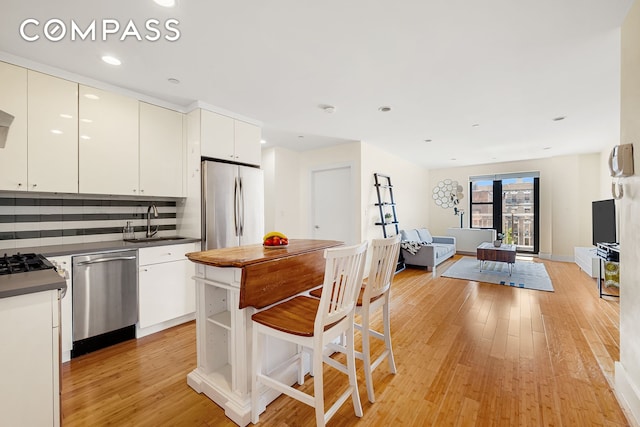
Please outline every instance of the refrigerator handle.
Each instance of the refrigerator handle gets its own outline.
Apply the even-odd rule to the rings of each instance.
[[[240,177],[238,178],[239,182],[240,196],[238,206],[239,204],[239,213],[240,213],[239,217],[240,221],[239,228],[239,235],[243,237],[244,223],[244,192],[242,184],[242,178]]]
[[[234,181],[234,219],[235,235],[239,237],[239,217],[238,219],[239,213],[239,193],[238,195],[239,188],[239,184],[237,176]]]

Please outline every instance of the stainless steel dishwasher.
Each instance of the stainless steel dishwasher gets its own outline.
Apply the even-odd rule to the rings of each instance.
[[[99,253],[72,257],[72,266],[73,280],[72,284],[73,308],[73,347],[71,355],[75,357],[135,337],[135,326],[138,317],[137,252],[133,250]]]

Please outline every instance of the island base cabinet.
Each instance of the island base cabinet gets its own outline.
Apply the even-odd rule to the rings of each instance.
[[[240,283],[242,270],[234,268],[205,267],[206,273],[196,275],[196,318],[198,367],[188,375],[187,380],[189,386],[199,393],[203,393],[225,410],[225,415],[238,425],[245,426],[250,423],[251,413],[251,381],[252,315],[258,311],[251,307],[239,310]],[[297,350],[295,345],[269,337],[262,352],[263,362],[266,368],[276,370],[295,355]],[[282,381],[294,384],[297,380],[296,366],[290,365],[280,370],[278,375]],[[272,389],[261,391],[260,402],[263,409],[280,394]]]

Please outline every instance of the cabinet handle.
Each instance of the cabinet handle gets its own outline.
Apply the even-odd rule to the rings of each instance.
[[[33,186],[32,184],[33,188],[37,187],[37,184],[33,184]]]
[[[138,191],[135,189],[133,189],[133,193],[136,193]]]
[[[168,252],[167,255],[170,256],[173,254],[170,252]]]
[[[140,193],[144,193],[144,190],[142,189],[141,188]]]
[[[18,183],[18,187],[21,187],[22,185],[22,183]]]

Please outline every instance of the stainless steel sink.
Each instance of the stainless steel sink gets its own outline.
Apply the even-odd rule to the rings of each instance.
[[[140,238],[128,239],[124,239],[124,241],[134,243],[149,243],[166,241],[170,241],[183,240],[188,239],[185,237],[152,237],[148,238]]]

